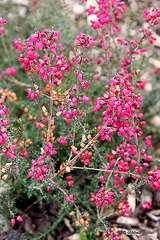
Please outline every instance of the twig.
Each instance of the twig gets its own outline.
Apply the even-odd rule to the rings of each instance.
[[[102,128],[95,136],[81,151],[68,163],[66,164],[67,165],[52,177],[55,178],[59,175],[65,172],[65,168],[68,166],[70,167],[74,165],[76,161],[87,148],[88,150],[88,148],[99,136],[106,127],[107,125],[107,120]]]
[[[51,76],[50,90],[50,97],[51,95],[50,100],[50,109],[49,118],[48,127],[47,138],[47,142],[49,142],[49,140],[51,129],[51,123],[52,117],[53,103],[53,85],[52,78]]]
[[[52,179],[48,178],[48,179],[55,187],[56,185],[56,189],[57,187],[63,194],[67,196],[67,192],[66,194],[65,190],[62,189],[59,184],[53,181]],[[81,213],[79,209],[76,204],[72,201],[73,204],[79,213],[81,217]]]
[[[12,77],[7,77],[5,74],[5,78],[11,82],[15,83],[15,85],[23,86],[27,87],[31,87],[31,85],[30,84],[22,83],[24,82],[19,82],[16,78]]]

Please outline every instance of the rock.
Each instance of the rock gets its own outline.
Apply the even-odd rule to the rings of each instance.
[[[159,115],[155,115],[151,120],[151,122],[150,120],[151,124],[157,127],[160,127],[160,116]]]
[[[6,232],[0,235],[0,239],[3,240],[8,240],[6,239],[11,240],[26,240],[21,236],[20,236],[19,232],[15,230],[11,230],[11,231]]]
[[[141,195],[141,199],[143,203],[144,201],[144,203],[148,201],[151,202],[152,202],[153,195],[152,192],[150,192],[145,189],[143,189]]]
[[[44,232],[47,228],[50,223],[48,220],[48,216],[46,215],[42,218],[36,219],[35,225],[36,223],[37,227],[37,230],[41,232]]]
[[[146,213],[147,216],[152,220],[156,222],[160,221],[160,209],[155,209],[157,210],[153,210],[151,211]]]
[[[53,200],[52,200],[49,205],[49,211],[51,214],[56,215],[58,210],[59,210],[59,206],[57,202]]]
[[[72,227],[69,219],[65,218],[64,217],[64,222],[67,227],[70,231],[70,232],[74,232],[74,231],[73,227]]]
[[[133,217],[121,216],[119,217],[118,217],[116,222],[121,225],[134,226],[138,226],[139,225],[139,221],[138,218]]]
[[[10,227],[8,223],[4,221],[6,220],[4,219],[3,215],[0,214],[0,224],[4,224],[3,228],[2,228],[1,232],[6,232],[10,230]]]
[[[47,238],[47,240],[56,240],[50,235],[48,235]]]
[[[136,196],[135,189],[132,189],[132,185],[130,182],[128,185],[128,191],[130,191],[130,194],[128,194],[127,199],[129,203],[129,205],[133,214],[135,212],[136,204]]]
[[[36,224],[33,224],[31,219],[29,216],[25,219],[24,224],[24,229],[27,233],[32,234],[34,233],[35,225]]]
[[[160,207],[160,191],[158,191],[154,193],[154,201],[153,202],[155,207]]]
[[[153,220],[148,220],[147,222],[147,226],[154,228],[157,228],[159,226],[159,222],[151,221]]]
[[[122,233],[118,236],[120,240],[130,240],[130,239],[126,234]]]
[[[142,235],[137,239],[140,240],[153,240],[147,235]]]
[[[81,240],[81,238],[79,234],[75,233],[76,234],[73,234],[67,237],[63,238],[63,240]]]
[[[84,10],[84,5],[78,4],[74,4],[72,9],[74,14],[77,16],[82,15],[80,14],[84,13],[85,9]]]
[[[24,1],[20,0],[12,0],[14,4],[22,4],[23,2],[23,5],[28,6],[29,4],[28,0],[22,0]]]

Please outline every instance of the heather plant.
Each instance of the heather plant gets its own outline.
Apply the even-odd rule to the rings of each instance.
[[[144,10],[144,20],[148,26],[138,30],[136,39],[129,38],[125,39],[119,36],[120,27],[119,22],[127,7],[124,1],[112,0],[101,0],[97,2],[97,7],[91,6],[86,10],[88,15],[95,15],[97,20],[91,20],[91,26],[94,32],[94,37],[87,33],[79,32],[69,53],[65,46],[66,36],[54,27],[35,30],[26,40],[18,39],[13,39],[13,47],[18,51],[19,71],[23,72],[25,77],[28,72],[27,83],[23,81],[25,90],[21,105],[24,109],[19,118],[11,119],[11,105],[6,102],[10,100],[13,102],[17,100],[15,92],[1,88],[0,112],[1,116],[1,133],[0,137],[1,151],[1,182],[5,183],[7,191],[2,193],[2,204],[1,208],[13,226],[18,222],[25,221],[25,213],[16,207],[16,200],[24,196],[41,198],[48,200],[54,199],[60,203],[64,213],[71,216],[75,227],[80,230],[81,239],[87,239],[87,231],[92,233],[88,238],[95,238],[95,233],[101,230],[103,239],[119,240],[118,233],[115,228],[111,227],[105,214],[105,210],[113,206],[113,211],[120,215],[128,216],[132,211],[128,200],[133,191],[145,185],[160,191],[160,167],[151,169],[150,164],[152,157],[149,152],[152,136],[143,134],[145,123],[141,106],[143,100],[140,90],[144,90],[146,82],[142,80],[140,76],[144,55],[147,51],[146,40],[151,45],[156,39],[152,35],[152,28],[157,26],[160,22],[160,9]],[[5,69],[1,75],[2,79],[5,74],[13,75],[17,73],[12,66]],[[8,22],[1,17],[0,22],[0,30],[3,35],[6,23]],[[139,199],[142,208],[147,209],[151,208],[152,202],[143,202]],[[132,179],[132,188],[129,187],[126,181],[127,176]],[[38,3],[36,1],[30,10],[34,10]],[[8,196],[7,204],[3,198],[5,195]]]

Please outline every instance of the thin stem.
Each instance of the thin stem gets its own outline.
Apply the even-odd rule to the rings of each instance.
[[[112,174],[113,170],[104,169],[96,168],[83,167],[79,167],[73,166],[73,169],[88,170],[98,171],[107,172],[105,171],[110,172],[111,172]],[[141,176],[133,173],[130,175],[137,177],[141,177],[143,179],[147,179],[147,177]],[[119,173],[128,175],[128,172],[124,172],[116,170],[118,171],[116,172],[120,172]]]
[[[1,38],[1,40],[4,50],[7,56],[9,53],[9,52],[6,45],[3,35],[2,33]]]
[[[52,179],[48,178],[49,181],[57,188],[65,195],[67,196],[67,194],[64,189],[61,188],[59,184],[53,181]],[[73,204],[79,213],[80,217],[81,215],[81,213],[79,209],[76,204],[72,201]]]
[[[107,231],[109,230],[107,229],[109,229],[101,218],[99,211],[99,209],[97,205],[96,207],[97,211],[97,215],[99,220],[104,226]]]
[[[39,100],[37,101],[38,108],[40,113],[40,112],[41,118],[43,120],[43,115],[41,110],[40,101]],[[35,83],[34,78],[32,73],[30,73],[31,79],[32,79],[33,87]],[[34,87],[35,88],[35,87]],[[36,90],[36,89],[35,89]]]
[[[114,165],[113,169],[110,173],[107,180],[105,187],[107,189],[110,179],[112,175],[115,170],[115,168],[117,164],[120,159],[119,157]],[[100,211],[100,215],[101,217],[104,211],[104,207],[103,205]]]
[[[40,102],[38,99],[37,103],[40,114],[42,121],[44,119],[43,116],[41,109]]]
[[[50,92],[50,97],[51,95],[50,100],[50,109],[49,118],[48,127],[47,138],[47,142],[49,142],[49,140],[51,129],[51,123],[52,117],[53,103],[53,86],[52,77],[51,77]]]
[[[79,160],[79,158],[84,151],[88,149],[88,148],[99,136],[106,127],[107,126],[107,122],[106,121],[102,128],[95,136],[81,151],[69,162],[71,163],[67,163],[65,167],[53,176],[53,178],[58,177],[56,176],[60,175],[65,172],[65,168],[68,166],[70,167],[74,165],[77,160],[78,158]]]
[[[72,141],[74,147],[75,132],[76,126],[76,125],[74,122],[73,136],[73,137]],[[68,161],[66,162],[70,162],[72,155],[72,149],[71,149]]]
[[[137,134],[135,131],[134,136],[135,141],[137,148],[137,163],[139,163],[140,159],[140,152],[138,140]],[[131,124],[133,129],[135,128],[134,123],[134,117],[132,116]]]

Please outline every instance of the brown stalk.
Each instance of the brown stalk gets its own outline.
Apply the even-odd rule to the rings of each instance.
[[[77,160],[85,150],[87,150],[90,145],[95,141],[106,127],[107,126],[107,122],[106,121],[103,127],[95,136],[80,152],[68,163],[66,164],[67,165],[52,177],[55,178],[59,175],[60,175],[65,172],[65,169],[67,166],[72,167],[75,163]]]

